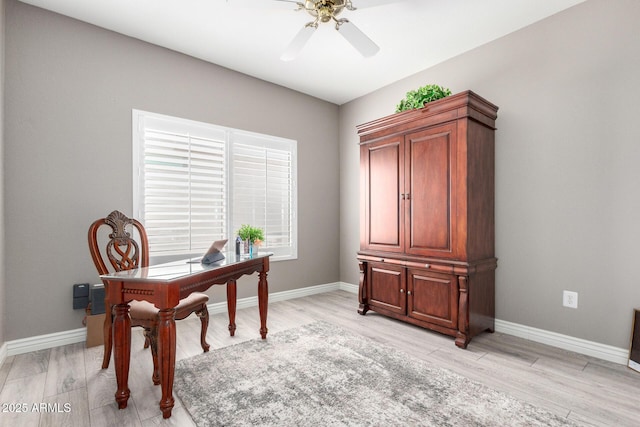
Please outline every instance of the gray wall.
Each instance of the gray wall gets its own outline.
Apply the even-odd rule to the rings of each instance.
[[[340,108],[341,237],[341,281],[358,283],[355,255],[359,247],[358,180],[358,142],[355,125],[393,113],[395,106],[408,90],[430,83],[447,86],[455,93],[469,88],[499,106],[496,139],[496,239],[498,263],[497,278],[496,315],[499,319],[628,349],[633,307],[640,307],[640,281],[637,274],[640,234],[640,136],[638,99],[640,95],[640,40],[637,27],[640,16],[640,2],[633,0],[590,0],[540,22],[344,105]],[[562,307],[562,290],[579,292],[578,310]]]
[[[5,309],[6,305],[5,292],[5,269],[4,232],[5,228],[4,213],[4,91],[4,57],[5,35],[5,0],[0,0],[0,347],[5,343]]]
[[[272,264],[270,289],[278,291],[340,280],[356,284],[359,220],[358,155],[355,125],[389,114],[406,91],[431,82],[446,85],[456,92],[470,88],[499,106],[496,156],[497,228],[497,318],[623,348],[628,347],[632,309],[640,305],[640,288],[635,272],[640,237],[639,136],[636,99],[640,99],[640,45],[635,28],[640,14],[640,3],[634,0],[592,0],[340,107],[179,54],[11,0],[6,1],[5,119],[4,146],[4,182],[5,284],[0,274],[0,298],[5,291],[5,323],[0,303],[0,342],[80,327],[81,313],[71,311],[71,283],[98,281],[86,249],[86,229],[92,220],[116,208],[131,212],[131,108],[141,109],[291,138],[299,140],[299,260]],[[579,291],[579,309],[573,310],[561,307],[562,289]],[[239,297],[255,295],[253,281],[243,282]],[[223,293],[213,291],[214,301],[222,301]]]
[[[115,209],[132,214],[131,108],[140,109],[298,140],[299,256],[297,260],[272,263],[269,279],[270,290],[275,292],[338,281],[339,256],[339,183],[338,106],[189,57],[12,0],[7,0],[5,177],[6,235],[6,340],[10,340],[79,328],[84,312],[72,310],[71,289],[73,283],[99,282],[89,255],[86,234],[91,222]],[[256,295],[257,277],[240,282],[238,298]],[[223,287],[211,291],[213,302],[224,300]]]

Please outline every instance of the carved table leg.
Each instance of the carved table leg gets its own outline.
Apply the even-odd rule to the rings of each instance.
[[[268,299],[268,290],[267,273],[266,269],[259,273],[258,295],[258,299],[261,327],[260,332],[262,339],[266,339],[267,333],[268,331],[266,323],[267,319]]]
[[[115,394],[115,400],[117,401],[119,409],[123,409],[127,407],[127,403],[130,396],[130,391],[128,387],[128,378],[130,362],[131,336],[131,322],[129,314],[129,305],[125,303],[116,305],[113,326],[114,360],[117,383],[117,390]]]
[[[229,324],[228,328],[231,336],[235,335],[236,326],[235,319],[236,311],[237,289],[237,285],[235,280],[230,280],[232,281],[227,282],[227,304],[228,308]]]
[[[195,313],[200,318],[201,322],[201,333],[200,338],[201,342],[201,346],[204,352],[209,352],[210,346],[206,341],[206,333],[208,329],[209,319],[208,307],[204,303],[204,307],[200,310]]]
[[[102,369],[108,368],[110,361],[112,350],[112,344],[113,332],[112,328],[113,322],[113,308],[107,298],[105,298],[105,306],[107,309],[103,326],[104,348],[103,358]]]
[[[369,309],[367,302],[366,285],[366,272],[367,266],[365,262],[359,262],[359,268],[360,272],[359,277],[359,294],[358,292],[359,304],[358,313],[364,316]]]
[[[458,308],[459,312],[457,337],[455,341],[455,345],[465,350],[470,340],[469,331],[469,318],[468,295],[468,278],[465,276],[458,276],[459,294],[459,304]]]
[[[157,326],[152,329],[145,329],[144,334],[145,338],[145,342],[149,342],[151,349],[153,364],[153,370],[152,381],[154,385],[159,385],[161,382],[159,365],[158,358]]]
[[[159,405],[163,414],[163,418],[170,418],[174,404],[173,393],[173,385],[175,366],[176,344],[175,308],[159,310],[158,341],[158,352],[161,375],[161,379],[162,397]]]

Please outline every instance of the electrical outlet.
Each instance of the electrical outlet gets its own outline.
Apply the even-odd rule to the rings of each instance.
[[[565,291],[567,290],[563,291],[563,306],[566,307],[578,309],[578,294],[577,292],[569,291]]]

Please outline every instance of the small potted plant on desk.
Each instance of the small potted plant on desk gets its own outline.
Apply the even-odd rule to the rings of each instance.
[[[244,253],[252,256],[257,253],[258,249],[257,248],[264,239],[264,233],[261,228],[250,226],[252,225],[243,224],[240,228],[237,233],[240,238],[244,243]]]

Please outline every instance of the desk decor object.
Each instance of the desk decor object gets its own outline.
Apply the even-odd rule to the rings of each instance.
[[[255,251],[256,255],[258,251],[257,247],[261,244],[264,239],[264,232],[262,228],[252,226],[247,224],[243,224],[238,231],[238,235],[244,242],[244,253],[253,256]]]
[[[213,264],[221,261],[225,259],[225,255],[222,251],[228,239],[219,240],[214,242],[210,247],[202,258],[200,263],[207,264]]]
[[[205,291],[214,285],[227,285],[227,300],[229,315],[229,329],[233,337],[236,327],[235,322],[236,300],[237,295],[236,282],[242,276],[258,272],[258,302],[260,321],[259,333],[262,339],[266,339],[268,330],[266,325],[268,297],[268,277],[270,252],[249,258],[238,257],[232,252],[227,252],[224,259],[218,263],[210,265],[195,263],[184,260],[118,272],[99,276],[107,285],[110,302],[115,305],[113,325],[114,360],[117,383],[115,398],[120,409],[126,408],[130,394],[128,383],[131,343],[131,330],[128,303],[133,300],[147,301],[153,304],[159,309],[158,336],[157,348],[162,396],[159,406],[164,418],[169,418],[174,406],[173,389],[176,349],[176,340],[175,309],[180,299],[188,297],[191,293]]]
[[[428,103],[424,108],[402,112],[357,126],[360,142],[360,249],[357,255],[360,271],[358,312],[363,315],[370,310],[410,323],[455,337],[455,345],[465,349],[472,337],[485,330],[494,331],[494,285],[496,268],[494,226],[494,133],[498,107],[469,90]]]

